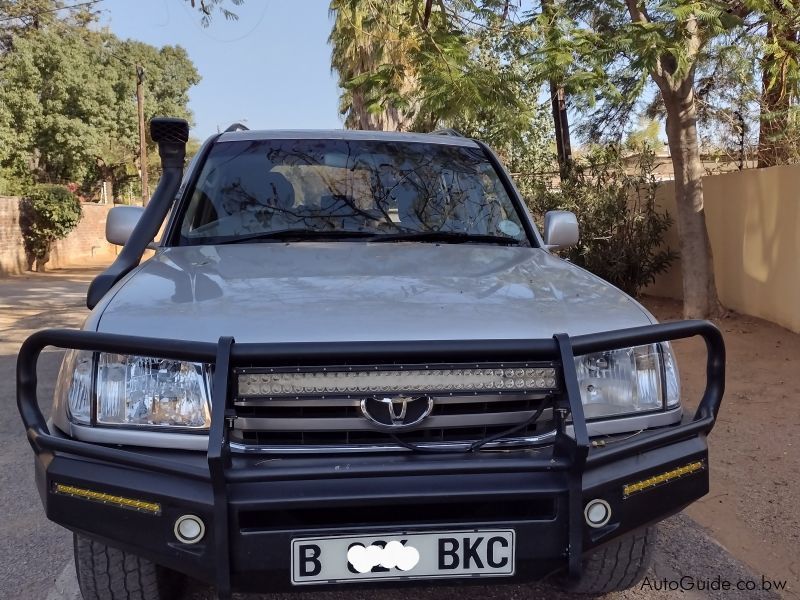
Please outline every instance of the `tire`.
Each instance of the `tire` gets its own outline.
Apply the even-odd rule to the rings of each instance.
[[[582,578],[578,581],[565,583],[564,587],[574,593],[586,595],[601,595],[631,588],[642,580],[651,564],[657,536],[655,526],[625,535],[590,553],[584,557]]]
[[[179,592],[183,578],[179,573],[162,567],[148,560],[79,535],[74,533],[74,553],[77,576],[81,593],[84,600],[169,600],[175,598]]]

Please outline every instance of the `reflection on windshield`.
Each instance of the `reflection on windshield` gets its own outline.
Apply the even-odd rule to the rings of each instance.
[[[220,143],[214,146],[200,174],[188,207],[181,220],[181,243],[200,244],[285,230],[309,230],[315,232],[359,232],[395,235],[405,233],[443,232],[525,239],[520,218],[493,169],[479,148],[419,143],[374,141],[287,139]]]

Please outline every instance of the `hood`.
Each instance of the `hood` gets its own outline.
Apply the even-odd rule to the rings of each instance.
[[[540,249],[462,244],[333,242],[299,242],[163,248],[116,287],[111,298],[100,307],[94,320],[99,331],[133,335],[207,341],[231,334],[239,342],[503,339],[549,338],[560,331],[573,335],[649,324],[651,320],[640,306],[625,294],[591,274]]]

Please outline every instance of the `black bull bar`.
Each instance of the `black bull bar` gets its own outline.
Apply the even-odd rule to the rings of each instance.
[[[544,458],[525,455],[497,466],[498,470],[564,470],[569,476],[569,539],[568,564],[570,577],[580,577],[582,548],[582,476],[587,469],[693,437],[707,435],[714,426],[724,392],[725,350],[721,332],[709,321],[688,320],[571,337],[560,333],[550,339],[506,340],[290,343],[235,343],[232,337],[221,337],[217,343],[150,338],[85,331],[53,329],[36,332],[23,343],[17,361],[17,405],[35,454],[62,453],[207,482],[212,486],[214,501],[214,530],[218,568],[215,580],[220,594],[227,595],[231,588],[227,492],[228,484],[262,481],[277,478],[284,480],[378,475],[373,466],[355,465],[345,473],[323,472],[305,467],[252,468],[232,468],[229,434],[233,397],[231,379],[234,367],[257,365],[266,366],[394,363],[403,361],[468,362],[484,360],[548,360],[560,363],[565,387],[555,408],[558,426],[552,454]],[[213,364],[211,421],[206,468],[129,451],[65,438],[51,433],[38,404],[36,367],[41,351],[46,347],[130,354]],[[707,349],[706,387],[694,417],[680,425],[651,431],[604,448],[590,445],[573,357],[596,352],[694,337],[703,337]],[[469,472],[470,462],[453,455],[452,460],[436,460],[434,466],[419,460],[397,465],[396,474]],[[571,416],[572,434],[567,434],[566,417]]]

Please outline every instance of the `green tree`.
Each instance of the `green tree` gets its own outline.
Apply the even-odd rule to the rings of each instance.
[[[758,1],[752,0],[748,3],[762,10],[756,13],[756,19],[760,19],[763,30],[763,51],[759,65],[761,73],[761,100],[759,124],[758,157],[758,167],[765,167],[786,163],[797,158],[798,122],[795,105],[800,91],[800,6],[796,0],[778,0]]]
[[[146,117],[161,114],[189,117],[187,92],[200,78],[184,49],[177,47],[156,48],[139,42],[120,40],[109,32],[88,27],[91,18],[71,14],[64,18],[51,18],[35,27],[19,27],[6,40],[6,49],[0,56],[0,161],[8,180],[10,174],[19,183],[71,181],[80,183],[87,192],[103,181],[112,181],[117,187],[136,174],[138,135],[135,96],[135,64],[143,65],[147,73],[145,96]]]
[[[637,154],[627,156],[619,145],[593,146],[584,155],[573,162],[569,176],[558,190],[548,190],[541,187],[530,197],[529,204],[534,214],[540,217],[548,210],[572,210],[578,217],[582,238],[577,245],[561,252],[566,257],[630,294],[635,296],[659,274],[665,271],[678,255],[673,250],[662,246],[663,236],[672,224],[671,216],[656,209],[655,153],[645,144],[633,147]]]
[[[795,0],[743,0],[735,4],[729,3],[727,9],[739,24],[723,32],[709,41],[696,68],[695,87],[699,127],[705,148],[738,158],[743,145],[755,147],[759,168],[796,162],[800,159],[800,122],[797,103],[800,87],[800,44],[797,37],[800,24],[800,7]],[[663,104],[657,96],[647,109],[649,116],[664,116]]]
[[[525,64],[521,59],[522,51],[512,36],[505,35],[509,24],[496,17],[492,26],[479,29],[474,34],[477,38],[477,49],[472,60],[481,63],[483,71],[494,71],[497,78],[508,72],[511,76],[506,78],[508,85],[512,85],[515,102],[487,100],[477,104],[473,109],[442,120],[440,124],[452,127],[464,135],[485,141],[496,151],[506,166],[512,173],[517,186],[524,197],[531,198],[537,193],[542,185],[547,185],[555,173],[555,153],[553,123],[549,104],[541,98],[541,84],[526,77]]]
[[[330,7],[334,22],[330,38],[332,49],[332,68],[338,74],[342,95],[341,109],[348,127],[427,131],[459,119],[473,118],[487,106],[503,104],[520,109],[518,74],[510,63],[486,60],[486,48],[481,49],[482,33],[488,28],[497,28],[498,15],[467,0],[432,2],[428,0],[401,0],[388,4],[370,0],[332,0]]]
[[[534,67],[543,78],[558,78],[575,98],[583,99],[585,105],[599,107],[592,119],[598,132],[605,125],[624,126],[630,113],[642,99],[651,83],[657,88],[666,116],[666,133],[674,170],[677,212],[676,217],[683,261],[684,314],[688,317],[706,317],[719,311],[710,245],[703,212],[702,167],[697,126],[698,108],[695,90],[695,77],[712,42],[741,25],[742,21],[721,2],[690,0],[571,0],[565,3],[551,4],[533,17],[532,24],[539,37]]]
[[[82,215],[81,205],[77,198],[63,186],[49,185],[41,185],[35,187],[25,196],[20,204],[20,226],[22,230],[25,248],[31,262],[35,262],[37,272],[44,272],[49,258],[52,245],[56,240],[65,238],[77,225]]]
[[[644,118],[639,120],[638,127],[628,133],[625,140],[625,147],[635,150],[645,147],[655,151],[661,150],[663,146],[660,137],[660,123],[654,119]]]
[[[129,182],[138,180],[138,120],[135,100],[136,94],[135,65],[142,65],[145,73],[144,86],[144,104],[145,120],[160,115],[177,116],[191,120],[191,113],[188,108],[188,90],[200,81],[200,77],[186,51],[180,47],[167,46],[160,49],[134,40],[120,40],[108,33],[102,44],[101,53],[105,59],[114,96],[112,116],[107,123],[107,133],[93,149],[98,179],[112,182],[115,192]],[[148,139],[148,156],[157,157],[155,145]]]
[[[416,84],[416,73],[411,61],[413,54],[419,50],[418,41],[412,33],[412,25],[409,21],[409,11],[412,3],[404,1],[381,3],[374,1],[332,0],[329,10],[334,22],[329,41],[332,47],[331,68],[337,73],[342,93],[340,100],[340,112],[345,118],[345,127],[366,130],[408,130],[411,126],[414,109],[409,94]]]
[[[0,0],[0,53],[9,49],[14,35],[30,29],[38,29],[51,24],[58,19],[58,13],[64,10],[67,5],[61,0]],[[87,12],[88,7],[82,6],[75,10],[82,13]]]

